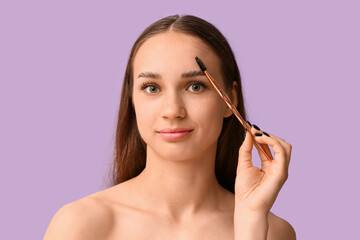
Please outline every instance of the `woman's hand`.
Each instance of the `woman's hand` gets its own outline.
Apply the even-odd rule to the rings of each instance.
[[[252,158],[253,140],[249,132],[246,132],[246,136],[244,141],[239,150],[239,156],[237,170],[237,175],[235,185],[235,207],[239,209],[245,209],[255,213],[262,213],[267,215],[271,208],[280,190],[288,177],[288,170],[291,154],[292,146],[284,140],[273,135],[265,133],[254,125],[251,130],[257,142],[261,144],[267,153],[272,156],[268,145],[271,146],[274,152],[274,158],[271,163],[262,152],[258,150],[261,161],[261,169],[252,165]]]

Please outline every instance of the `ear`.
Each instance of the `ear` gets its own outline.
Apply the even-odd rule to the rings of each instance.
[[[238,86],[236,81],[233,81],[233,84],[229,97],[232,103],[236,108],[238,104],[238,91],[237,93]],[[227,107],[225,111],[224,118],[230,117],[233,114],[231,110]]]

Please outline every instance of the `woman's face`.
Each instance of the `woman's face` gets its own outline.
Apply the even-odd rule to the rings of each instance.
[[[206,151],[216,148],[218,138],[222,128],[223,118],[231,115],[225,104],[210,84],[206,77],[200,70],[195,60],[195,55],[202,59],[212,76],[224,87],[219,57],[201,40],[188,34],[169,32],[156,35],[145,41],[136,54],[133,65],[134,73],[133,102],[136,115],[137,124],[140,134],[147,145],[147,150],[165,159],[174,160],[183,160],[201,156]]]

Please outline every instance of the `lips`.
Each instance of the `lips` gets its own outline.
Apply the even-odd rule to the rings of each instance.
[[[194,129],[184,128],[167,128],[165,129],[160,130],[157,132],[162,133],[172,133],[187,132],[191,131]]]
[[[176,140],[181,139],[189,135],[193,130],[194,129],[184,128],[167,128],[165,129],[164,129],[157,131],[161,136],[168,140]]]

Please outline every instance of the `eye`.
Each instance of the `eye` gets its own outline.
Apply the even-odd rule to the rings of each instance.
[[[146,92],[153,94],[158,92],[160,90],[155,86],[148,86],[145,88]]]
[[[156,85],[147,83],[145,83],[141,86],[141,90],[145,90],[147,93],[151,94],[155,94],[159,92],[160,90]]]
[[[201,82],[192,82],[189,87],[188,86],[189,91],[194,92],[198,92],[206,88],[208,88],[208,86]]]

